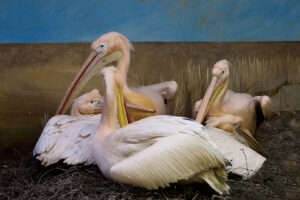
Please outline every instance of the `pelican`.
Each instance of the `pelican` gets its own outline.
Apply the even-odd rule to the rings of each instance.
[[[89,116],[90,109],[78,109],[81,108],[85,108],[87,102],[94,104],[97,100],[96,108],[98,113],[98,107],[103,104],[103,100],[97,90],[93,90],[96,96],[90,95],[88,93],[76,99],[73,104],[71,112],[79,117],[75,117],[64,115],[58,115],[50,119],[45,128],[34,150],[34,155],[41,161],[42,165],[47,166],[64,159],[64,163],[71,165],[83,163],[84,165],[95,164],[95,160],[92,151],[93,139],[97,129],[101,115]],[[223,154],[226,159],[230,161],[232,166],[229,171],[230,172],[241,176],[245,179],[252,177],[262,166],[266,159],[248,147],[238,142],[239,138],[229,133],[213,127],[205,128],[205,130],[211,139],[217,146],[219,151]],[[231,127],[239,125],[240,121],[239,117],[235,117],[235,119],[229,122],[234,123]],[[82,110],[79,112],[74,112],[74,110]],[[115,123],[118,128],[120,123]]]
[[[70,165],[83,164],[87,165],[95,163],[93,156],[92,145],[94,136],[101,118],[101,114],[103,105],[103,98],[97,89],[93,89],[93,90],[75,99],[71,108],[71,116],[67,115],[57,115],[53,117],[47,122],[41,135],[33,151],[33,156],[40,160],[42,165],[48,166],[62,160],[66,164]],[[128,107],[133,107],[135,106],[127,103]],[[116,126],[119,127],[119,122],[116,122]]]
[[[72,105],[71,110],[70,112],[71,116],[77,116],[86,115],[97,114],[101,113],[102,109],[103,100],[101,94],[100,94],[98,89],[94,89],[90,91],[75,99]]]
[[[198,112],[196,120],[202,123],[207,114],[207,125],[216,127],[232,133],[237,133],[241,137],[240,139],[243,143],[260,152],[263,152],[262,148],[253,136],[258,125],[266,118],[270,115],[271,102],[269,96],[257,96],[253,97],[244,93],[236,93],[228,89],[229,77],[229,69],[230,63],[226,60],[221,60],[215,64],[212,70],[212,80],[203,99],[195,103],[194,110]]]
[[[101,112],[102,104],[101,96],[98,90],[95,89],[75,99],[71,109],[71,116],[67,115],[57,115],[51,118],[47,123],[33,151],[33,155],[39,160],[40,160],[42,165],[47,166],[57,162],[64,159],[64,163],[72,165],[82,163],[87,165],[94,162],[92,155],[92,145],[93,137],[97,129],[101,115],[99,112]]]
[[[127,85],[127,75],[130,63],[130,50],[133,50],[133,46],[127,38],[121,34],[116,32],[110,32],[101,36],[95,41],[91,45],[92,52],[74,79],[66,93],[58,109],[56,114],[64,113],[68,108],[73,99],[95,73],[93,72],[97,71],[97,67],[105,65],[110,65],[115,62],[117,62],[117,67],[120,72],[122,77],[124,80],[124,98],[127,103],[135,106],[132,111],[129,106],[129,112],[132,117],[129,121],[135,121],[148,116],[163,114],[166,114],[166,108],[165,101],[169,101],[174,98],[177,88],[177,83],[174,81],[170,81],[158,84],[136,88],[129,88]],[[101,58],[103,62],[101,65],[96,65]],[[85,79],[81,78],[85,76]]]
[[[202,125],[188,118],[164,115],[159,115],[145,118],[127,125],[126,117],[127,119],[126,111],[122,102],[123,88],[125,92],[126,85],[120,72],[115,67],[108,67],[101,70],[104,78],[106,88],[104,98],[104,105],[101,120],[94,139],[93,148],[95,161],[101,171],[106,177],[118,182],[151,189],[169,186],[170,183],[183,182],[206,182],[219,194],[229,194],[229,187],[226,183],[227,179],[227,174],[225,168],[226,164],[224,158],[214,146]],[[118,116],[121,126],[128,125],[116,130],[116,116]]]
[[[71,116],[63,115],[59,115],[66,111],[73,100],[80,92],[88,81],[94,76],[94,72],[106,65],[115,62],[119,62],[118,67],[122,72],[125,79],[129,67],[131,43],[122,35],[118,33],[112,32],[99,37],[97,44],[92,44],[93,51],[75,78],[63,99],[59,107],[55,116],[48,121],[34,149],[33,154],[46,166],[63,159],[66,164],[78,164],[80,163],[89,164],[93,163],[91,152],[90,143],[95,133],[95,123],[102,115],[94,116],[82,116],[91,114],[91,108],[86,104],[87,100],[83,98],[79,98],[75,101],[71,110]],[[176,94],[177,84],[174,80],[161,83],[134,89],[140,93],[133,92],[127,87],[126,93],[130,97],[135,98],[133,103],[127,102],[125,106],[133,113],[137,112],[135,119],[129,118],[131,121],[155,114],[162,114],[166,111],[164,103],[172,100]],[[97,112],[101,112],[102,104],[101,106],[102,98],[97,99]],[[156,102],[157,106],[153,104],[149,109],[149,102]],[[95,100],[89,99],[96,105]],[[146,94],[152,98],[140,94]],[[80,79],[85,75],[85,79]],[[106,41],[101,42],[102,39]],[[146,102],[145,106],[142,105]],[[67,138],[73,138],[70,140]],[[79,82],[80,84],[76,86]]]
[[[225,131],[211,127],[204,128],[210,136],[213,141],[217,146],[219,151],[223,154],[225,158],[231,162],[232,166],[229,172],[242,176],[243,180],[249,178],[256,174],[257,172],[262,166],[266,159],[266,158],[257,153],[247,146],[242,144],[236,140],[237,135],[233,135]],[[95,67],[91,69],[89,73],[84,73],[81,77],[81,81],[82,82],[78,81],[71,85],[76,89],[67,95],[73,96],[77,91],[79,87],[80,89],[86,80],[86,76],[92,76],[89,74],[94,73],[97,74],[98,70],[102,68],[106,63],[110,63],[113,60],[120,60],[120,55],[116,52],[100,58],[94,62]],[[240,128],[242,121],[237,120],[235,121],[231,121],[231,126],[236,129]],[[122,121],[131,121],[127,119]],[[236,132],[241,132],[241,130],[237,130]],[[127,103],[123,104],[127,106]],[[64,107],[61,108],[64,109]]]

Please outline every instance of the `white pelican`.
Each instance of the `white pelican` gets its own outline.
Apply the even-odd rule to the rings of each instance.
[[[71,110],[70,112],[71,116],[79,116],[84,115],[97,114],[101,113],[103,101],[101,94],[100,94],[98,89],[94,89],[90,91],[75,99],[72,105]]]
[[[45,128],[34,150],[34,155],[38,155],[37,158],[42,161],[43,165],[47,166],[62,160],[67,164],[76,164],[83,163],[87,165],[96,163],[95,162],[92,152],[93,139],[98,126],[101,115],[88,116],[90,109],[81,109],[81,112],[73,112],[73,110],[80,110],[75,107],[85,107],[86,102],[90,102],[92,98],[94,105],[97,100],[97,110],[103,103],[103,99],[100,99],[99,96],[88,95],[89,93],[82,96],[86,98],[77,98],[74,102],[71,111],[74,113],[79,113],[86,116],[75,117],[64,115],[57,115],[50,119]],[[243,177],[244,179],[252,177],[262,165],[265,160],[265,158],[237,141],[235,136],[219,129],[213,128],[206,128],[206,131],[215,144],[218,146],[218,150],[231,162],[232,166],[230,172],[237,174]],[[236,119],[229,121],[233,123],[231,127],[234,125],[239,125],[240,121],[239,117],[235,117]],[[118,122],[115,126],[119,127]]]
[[[60,114],[65,112],[75,96],[87,82],[95,73],[97,67],[94,67],[102,57],[107,59],[102,59],[103,63],[99,66],[102,67],[104,62],[106,65],[110,65],[115,62],[117,62],[117,67],[121,73],[122,77],[125,81],[124,88],[124,98],[127,103],[136,105],[134,110],[129,110],[130,115],[133,118],[129,121],[134,121],[145,117],[160,114],[166,114],[166,109],[164,101],[174,98],[177,88],[177,83],[174,81],[170,81],[159,84],[130,89],[127,85],[127,73],[129,69],[130,59],[130,50],[133,50],[133,46],[127,38],[121,34],[116,32],[110,32],[101,36],[95,41],[91,45],[92,52],[72,82],[63,99],[56,114]],[[75,88],[77,84],[76,93],[72,93]],[[81,79],[84,75],[85,80]],[[145,111],[141,113],[139,110]],[[79,86],[77,85],[80,81]]]
[[[223,157],[214,146],[210,140],[202,125],[190,119],[179,117],[163,115],[154,116],[143,119],[128,125],[120,129],[116,129],[117,106],[119,122],[126,121],[126,116],[124,106],[122,102],[122,90],[124,86],[120,72],[115,67],[108,67],[101,70],[103,71],[106,89],[104,97],[104,105],[102,115],[98,129],[94,138],[94,143],[93,147],[95,160],[102,173],[108,178],[118,182],[151,189],[169,186],[170,183],[175,183],[179,181],[188,182],[206,182],[216,191],[220,194],[228,194],[229,187],[226,183],[227,179],[227,174],[225,170],[225,161]]]
[[[235,133],[233,132],[239,133],[240,137],[240,141],[244,141],[244,144],[248,145],[258,151],[262,151],[261,147],[257,141],[253,137],[256,127],[263,121],[264,117],[268,117],[270,113],[271,102],[269,96],[259,96],[253,97],[244,93],[236,93],[230,90],[227,90],[229,81],[229,69],[230,63],[226,60],[221,60],[214,65],[212,72],[213,77],[211,82],[203,99],[195,103],[194,110],[198,112],[196,120],[202,123],[206,115],[208,126],[212,126],[223,129],[229,132]],[[232,126],[237,123],[237,118],[239,126]]]
[[[98,90],[95,89],[77,98],[72,105],[71,116],[67,115],[57,115],[51,118],[47,123],[33,151],[33,155],[39,160],[40,160],[42,165],[47,166],[62,160],[67,164],[77,164],[81,163],[90,164],[94,162],[92,155],[92,145],[93,137],[97,129],[101,115],[102,114],[94,115],[89,114],[96,114],[100,112],[102,107],[101,96]]]
[[[244,178],[249,178],[253,176],[263,164],[266,159],[262,156],[254,151],[250,148],[242,144],[236,140],[236,136],[222,130],[213,128],[206,128],[207,132],[211,135],[212,140],[217,144],[219,150],[227,159],[231,161],[232,167],[230,171],[243,177]],[[104,63],[104,59],[108,64],[112,60],[121,60],[119,59],[115,59],[116,55],[114,53],[101,58],[93,65],[97,66],[93,68],[90,73],[95,73],[101,68]],[[76,93],[77,89],[81,87],[86,79],[87,73],[84,73],[81,78],[81,83],[78,81],[71,86],[76,89],[72,92]],[[237,120],[238,121],[231,121],[231,127],[238,129],[241,125],[241,121]],[[238,132],[242,132],[239,129]],[[70,94],[68,95],[74,95]]]
[[[90,99],[96,107],[95,100],[86,96],[86,99],[82,97],[75,100],[70,114],[74,116],[60,115],[55,116],[48,121],[34,149],[33,154],[46,166],[54,163],[62,159],[66,164],[77,164],[81,163],[90,164],[93,162],[90,145],[91,141],[95,133],[96,119],[100,119],[101,115],[95,116],[81,116],[91,114]],[[78,94],[91,77],[95,74],[94,72],[108,64],[117,61],[121,63],[118,66],[119,69],[127,72],[130,58],[129,51],[132,47],[129,41],[123,35],[116,33],[108,33],[110,39],[102,43],[95,47],[91,54],[75,78],[67,92],[56,114],[64,113],[68,108],[68,106]],[[146,86],[135,89],[140,92],[152,96],[157,102],[159,98],[164,104],[164,101],[170,101],[174,98],[177,88],[177,83],[174,81],[167,82]],[[153,115],[156,110],[161,111],[165,109],[151,108],[139,104],[140,98],[145,96],[132,92],[127,86],[127,93],[135,95],[136,100],[132,102],[138,104],[125,103],[131,113],[135,112],[139,115],[146,116]],[[99,92],[97,91],[99,96],[97,100],[97,112],[101,112],[102,104]],[[147,102],[153,102],[150,98],[145,98]],[[103,51],[107,49],[107,52],[99,52],[100,47]],[[129,56],[122,59],[123,54]],[[84,74],[85,80],[80,79]],[[109,43],[109,48],[104,48]],[[116,51],[110,54],[109,51]],[[124,53],[120,53],[119,48]],[[79,86],[75,85],[80,82]],[[72,91],[76,88],[75,92]],[[108,37],[104,35],[104,38]],[[95,49],[97,47],[97,53]]]
[[[42,165],[47,166],[55,163],[61,160],[65,163],[69,165],[83,164],[88,165],[94,163],[94,159],[92,155],[92,145],[94,136],[99,124],[99,120],[101,119],[101,114],[97,114],[102,111],[103,105],[103,99],[97,89],[95,89],[83,95],[74,100],[71,110],[71,116],[67,115],[57,115],[53,117],[47,122],[41,135],[33,150],[33,154],[39,161],[40,159]],[[119,127],[119,123],[117,122],[116,126]],[[128,107],[133,107],[130,103]]]

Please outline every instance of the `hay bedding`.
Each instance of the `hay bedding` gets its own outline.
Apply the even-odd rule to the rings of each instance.
[[[19,150],[15,154],[16,158],[14,162],[5,163],[1,163],[0,168],[0,199],[300,199],[300,130],[300,112],[281,112],[273,116],[270,121],[263,124],[259,129],[257,133],[257,138],[269,153],[270,157],[258,175],[252,179],[244,181],[236,177],[230,177],[229,184],[231,187],[231,195],[224,197],[219,196],[205,184],[179,185],[173,185],[169,188],[152,191],[116,183],[109,180],[102,176],[100,172],[96,166],[67,166],[61,163],[44,168],[28,152],[24,157],[24,152]]]

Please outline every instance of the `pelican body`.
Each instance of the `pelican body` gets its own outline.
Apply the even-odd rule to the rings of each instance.
[[[247,141],[243,143],[257,150],[261,148],[259,144],[254,138],[253,136],[258,125],[266,118],[270,115],[271,102],[269,96],[259,96],[253,97],[248,94],[242,93],[236,93],[228,89],[229,79],[229,69],[230,63],[226,60],[221,60],[214,65],[212,72],[212,80],[203,99],[195,103],[194,110],[198,112],[196,120],[202,123],[206,116],[207,122],[207,126],[213,126],[224,130],[233,133],[239,132],[241,137],[240,141]]]
[[[104,77],[106,87],[106,91],[104,97],[104,106],[101,120],[95,136],[93,145],[95,161],[103,174],[107,177],[118,182],[143,187],[149,189],[156,189],[160,187],[166,187],[171,183],[175,183],[179,181],[192,182],[206,182],[216,191],[221,194],[228,194],[229,187],[226,183],[227,178],[227,174],[225,170],[225,161],[223,157],[211,142],[202,125],[194,121],[187,118],[163,115],[149,117],[130,124],[120,129],[115,128],[117,112],[120,116],[127,117],[123,109],[117,109],[124,105],[119,103],[120,95],[116,95],[117,91],[122,91],[124,83],[118,70],[113,67],[109,67],[102,70]]]
[[[100,113],[103,106],[103,100],[98,90],[94,90],[89,93],[75,100],[71,109],[71,116],[60,114],[65,113],[71,103],[80,92],[88,81],[102,68],[107,64],[118,62],[118,68],[122,73],[123,79],[126,79],[127,72],[129,67],[130,59],[130,50],[133,48],[129,40],[119,33],[112,32],[102,36],[92,44],[92,52],[72,82],[65,95],[57,111],[56,115],[49,120],[44,129],[34,149],[33,155],[42,161],[42,165],[49,165],[61,160],[68,164],[78,164],[80,163],[91,164],[94,160],[91,155],[92,151],[90,147],[91,138],[95,135],[95,128],[97,125],[96,121],[101,118],[101,115],[97,116],[88,116],[91,114]],[[174,98],[177,88],[177,83],[174,81],[167,81],[167,82],[136,88],[132,91],[125,83],[126,105],[130,113],[133,113],[131,121],[137,120],[141,118],[155,114],[165,114],[165,108],[164,101],[170,101]],[[90,107],[92,103],[95,107]],[[98,97],[94,99],[93,95]]]
[[[258,153],[266,153],[247,128],[251,129],[256,126],[255,122],[257,109],[259,100],[261,101],[262,109],[261,109],[264,115],[268,115],[270,108],[268,97],[256,97],[252,98],[250,95],[237,93],[227,90],[229,77],[229,62],[225,60],[221,60],[215,64],[212,72],[213,76],[212,80],[205,94],[203,99],[197,102],[194,107],[194,111],[196,114],[196,121],[202,123],[206,116],[206,129],[213,142],[217,145],[218,149],[231,163],[231,168],[229,171],[240,176],[244,179],[254,176],[263,165],[266,160],[266,158]]]
[[[73,165],[83,163],[87,165],[95,162],[94,161],[92,147],[93,138],[98,127],[99,121],[102,115],[97,113],[101,112],[102,105],[101,96],[98,90],[95,89],[77,98],[72,105],[71,115],[57,115],[53,117],[47,122],[41,135],[33,150],[33,154],[39,161],[40,159],[42,165],[47,166],[62,160],[67,164]]]

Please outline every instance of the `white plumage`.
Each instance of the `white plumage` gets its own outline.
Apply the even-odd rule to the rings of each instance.
[[[191,119],[166,115],[149,117],[133,123],[119,129],[115,128],[115,117],[117,113],[117,103],[120,104],[120,101],[116,101],[117,96],[115,93],[117,89],[122,87],[122,80],[117,70],[113,66],[102,70],[106,85],[106,92],[104,100],[104,107],[101,121],[95,136],[93,145],[95,161],[103,174],[107,177],[118,182],[147,188],[148,189],[156,189],[160,187],[166,187],[171,183],[175,183],[179,181],[190,182],[206,182],[216,191],[221,194],[228,194],[229,187],[226,183],[227,179],[227,174],[225,168],[226,164],[223,156],[214,146],[207,135],[203,126]]]
[[[187,118],[163,115],[157,116],[149,117],[133,123],[109,133],[103,137],[99,136],[95,136],[94,150],[96,162],[100,168],[104,175],[116,181],[142,187],[149,189],[156,189],[159,187],[169,186],[169,184],[184,180],[186,181],[193,180],[193,182],[201,182],[205,181],[220,194],[227,193],[229,188],[226,184],[227,176],[225,169],[225,162],[223,157],[213,145],[201,124],[185,119]]]
[[[64,115],[55,116],[48,121],[34,149],[33,154],[41,161],[43,165],[47,166],[64,159],[64,163],[72,165],[83,163],[87,165],[96,163],[95,162],[92,151],[93,138],[98,127],[101,116],[101,115],[70,116]],[[233,135],[220,129],[211,127],[209,128],[204,128],[206,133],[202,136],[207,139],[207,134],[214,143],[216,148],[223,154],[225,158],[231,162],[231,167],[230,172],[240,175],[245,179],[253,176],[263,164],[266,158],[257,153],[253,150],[237,141]],[[147,141],[148,137],[152,138],[151,134],[147,136],[148,132],[154,130],[163,135],[171,125],[166,121],[173,116],[158,116],[153,118],[157,124],[158,121],[164,122],[158,127],[151,125],[145,128],[143,134],[139,134],[137,139],[133,134],[127,138],[128,144],[125,146],[129,147],[133,144],[139,143],[139,141]],[[184,120],[185,125],[180,128],[189,128],[195,134],[200,131],[202,133],[203,126],[201,125],[195,126],[195,123],[189,123],[194,126],[188,127],[188,121]],[[138,127],[145,126],[140,124],[140,120],[134,123]],[[122,128],[127,131],[131,125]],[[127,151],[130,151],[123,146],[118,149],[123,148]],[[148,141],[150,143],[156,140],[153,139]],[[167,127],[161,127],[164,123]],[[147,117],[146,122],[149,120]]]
[[[250,178],[257,173],[257,172],[263,165],[266,160],[266,158],[258,153],[247,146],[239,142],[236,137],[232,134],[217,128],[209,127],[205,129],[212,141],[216,144],[218,149],[231,164],[230,172],[239,175],[244,179]]]
[[[247,94],[236,93],[227,90],[229,82],[229,62],[225,60],[221,60],[214,65],[212,72],[213,77],[203,99],[195,103],[194,109],[197,113],[196,120],[201,123],[205,117],[207,118],[206,122],[207,130],[212,139],[217,145],[219,150],[232,164],[231,172],[240,175],[245,179],[254,175],[262,166],[266,159],[266,158],[258,153],[257,152],[265,153],[261,146],[252,135],[256,127],[256,110],[260,110],[255,106],[258,101],[266,102],[262,99],[265,99],[267,103],[264,104],[265,109],[261,108],[265,116],[269,112],[270,102],[267,97],[255,97],[253,98]]]
[[[64,163],[72,165],[83,163],[87,165],[94,162],[92,155],[92,148],[93,138],[98,127],[101,118],[101,114],[96,115],[71,116],[65,115],[58,115],[51,118],[47,123],[33,151],[33,155],[39,160],[41,161],[43,165],[47,166],[57,162],[60,160],[64,160]]]
[[[57,115],[53,117],[47,122],[41,135],[33,150],[33,154],[43,165],[47,166],[62,160],[67,164],[80,164],[78,163],[90,164],[95,160],[92,157],[92,146],[93,138],[98,126],[102,114],[94,115],[88,115],[98,113],[101,111],[102,102],[100,92],[96,89],[93,90],[84,94],[76,99],[73,104],[71,110],[71,116],[67,115]]]

